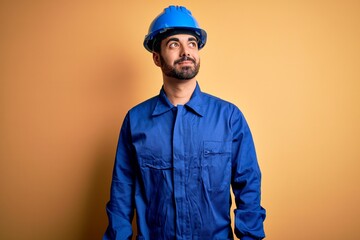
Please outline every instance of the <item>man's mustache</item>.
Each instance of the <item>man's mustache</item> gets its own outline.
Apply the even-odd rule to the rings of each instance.
[[[175,61],[174,60],[174,64],[176,64],[186,61],[190,61],[194,63],[195,65],[196,63],[195,59],[192,58],[187,56],[185,56],[181,58]]]

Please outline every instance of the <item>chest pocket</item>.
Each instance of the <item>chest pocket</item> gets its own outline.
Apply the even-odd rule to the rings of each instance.
[[[209,191],[222,191],[230,186],[231,172],[231,148],[232,146],[230,141],[221,142],[219,141],[204,141],[202,163],[201,161],[202,171],[202,179],[204,184]]]

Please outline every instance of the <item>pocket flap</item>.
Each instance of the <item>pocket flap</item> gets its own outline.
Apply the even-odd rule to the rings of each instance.
[[[229,141],[221,142],[223,141],[204,141],[204,156],[205,156],[213,154],[220,154],[231,153],[231,142]]]

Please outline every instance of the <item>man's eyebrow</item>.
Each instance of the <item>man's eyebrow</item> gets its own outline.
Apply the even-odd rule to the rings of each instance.
[[[190,37],[189,36],[188,41],[196,41],[197,43],[198,39],[194,37]]]
[[[179,42],[179,40],[180,39],[174,37],[170,38],[166,41],[166,46],[169,42],[174,41],[175,41]]]
[[[166,42],[166,46],[169,42],[174,41],[179,42],[180,41],[179,38],[173,37],[171,38],[169,38]],[[190,37],[189,36],[188,41],[194,41],[198,42],[198,39],[195,37]]]

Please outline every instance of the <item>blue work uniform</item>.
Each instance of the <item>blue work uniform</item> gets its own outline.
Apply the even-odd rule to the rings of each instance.
[[[230,214],[231,201],[230,186],[232,186],[236,201],[235,218],[235,234],[242,239],[264,239],[263,222],[265,218],[265,211],[260,204],[261,173],[258,165],[252,136],[244,116],[235,105],[202,92],[198,84],[189,102],[184,105],[173,106],[166,96],[165,90],[161,89],[160,94],[134,107],[127,113],[122,126],[118,143],[112,181],[110,200],[107,205],[109,224],[103,239],[132,239],[132,219],[136,208],[137,224],[137,239],[154,240],[176,239],[181,240],[198,240],[233,239]]]

